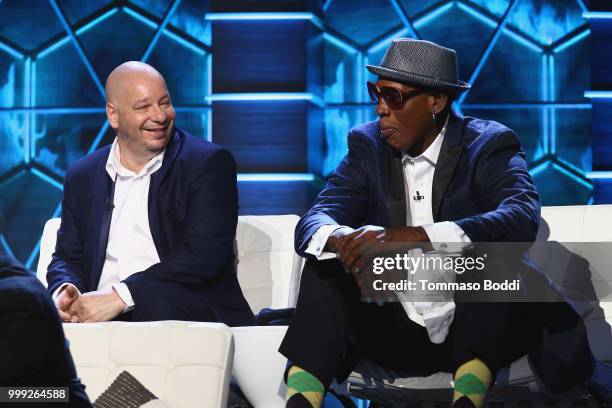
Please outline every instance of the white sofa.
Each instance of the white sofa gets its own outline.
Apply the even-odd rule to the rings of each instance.
[[[237,231],[238,277],[246,297],[255,313],[263,307],[287,307],[295,304],[303,260],[293,252],[293,233],[298,216],[252,216],[240,217]],[[282,407],[284,390],[282,375],[286,360],[276,352],[287,327],[232,328],[235,345],[235,354],[233,373],[248,399],[256,407]],[[612,229],[604,227],[612,224],[612,205],[593,206],[544,207],[542,213],[544,221],[540,229],[539,238],[562,242],[612,242]],[[609,274],[612,252],[587,252],[582,254],[591,264],[592,282],[602,301],[585,316],[589,338],[597,358],[602,361],[612,360],[611,330],[612,318],[612,281]],[[387,389],[404,390],[407,397],[447,400],[450,394],[450,374],[440,373],[426,378],[396,378],[375,367],[363,365],[361,372],[355,371],[350,378],[352,392],[358,395],[375,395],[377,390],[384,394]],[[509,391],[524,390],[528,392],[539,391],[525,358],[514,363],[509,371],[501,374],[498,379],[503,386],[494,389],[501,398]],[[41,250],[38,274],[43,279],[51,254],[58,222],[51,219],[45,229]],[[80,357],[76,357],[77,368],[81,370]]]
[[[283,406],[285,390],[282,375],[286,361],[276,350],[286,330],[285,326],[230,328],[215,324],[181,322],[125,323],[116,322],[96,324],[64,324],[78,372],[87,388],[88,395],[93,400],[109,385],[121,369],[126,369],[160,398],[168,402],[172,408],[191,407],[223,407],[227,398],[228,376],[231,371],[242,390],[253,405],[259,408]],[[299,217],[295,215],[274,216],[240,216],[236,232],[237,272],[242,290],[253,312],[257,313],[263,308],[285,308],[295,305],[303,261],[293,250],[293,233]],[[41,241],[37,275],[46,287],[46,273],[55,245],[60,219],[47,220]],[[191,360],[192,369],[179,368]],[[233,337],[234,345],[224,343]]]

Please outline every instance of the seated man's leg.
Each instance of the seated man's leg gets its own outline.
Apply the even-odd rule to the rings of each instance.
[[[303,271],[295,315],[279,350],[293,364],[288,374],[288,398],[300,394],[310,397],[304,402],[316,407],[334,378],[343,379],[351,372],[361,356],[367,357],[386,368],[409,370],[428,373],[435,372],[448,367],[448,344],[434,344],[430,342],[425,329],[409,319],[400,303],[388,303],[382,306],[361,302],[360,293],[352,275],[346,273],[338,261],[309,261]],[[317,389],[320,398],[310,399]]]
[[[350,326],[353,324],[359,304],[359,292],[351,275],[346,274],[340,262],[336,260],[317,261],[308,259],[302,273],[298,298],[294,316],[279,350],[293,365],[288,374],[288,398],[293,391],[299,394],[308,396],[312,406],[317,406],[325,391],[338,373],[346,368],[345,355]]]
[[[525,303],[513,303],[495,302],[483,303],[457,302],[454,319],[449,335],[451,343],[455,388],[453,400],[457,406],[467,407],[474,406],[481,406],[488,390],[492,384],[499,369],[510,364],[527,353],[527,339],[528,325],[526,315]]]
[[[142,289],[139,294],[139,300],[136,302],[134,310],[125,316],[126,320],[135,321],[181,320],[188,321],[199,321],[214,322],[218,321],[214,314],[208,305],[198,292],[179,284],[164,282],[157,282],[148,285]]]

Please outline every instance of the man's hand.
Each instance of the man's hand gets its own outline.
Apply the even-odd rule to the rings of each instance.
[[[370,276],[361,275],[362,261],[361,257],[364,249],[368,246],[380,242],[428,243],[429,239],[425,231],[422,227],[402,227],[384,228],[377,226],[367,225],[351,232],[349,229],[341,229],[334,232],[328,240],[327,245],[328,249],[337,253],[346,270],[354,275],[357,285],[361,287],[369,284],[368,280],[374,277]]]
[[[89,292],[84,294],[71,305],[69,312],[72,316],[72,322],[94,322],[109,321],[113,319],[124,311],[125,304],[113,288],[109,290]]]
[[[73,317],[69,310],[73,304],[80,296],[78,289],[72,284],[67,284],[57,297],[55,300],[55,304],[61,319],[64,322],[70,322]]]
[[[336,252],[340,256],[340,260],[347,270],[351,272],[355,275],[359,273],[358,262],[361,256],[363,246],[377,241],[381,242],[381,237],[384,235],[385,229],[381,227],[369,225],[366,225],[340,238],[339,242],[336,248]]]
[[[325,246],[325,250],[329,252],[338,253],[338,248],[342,239],[356,231],[351,228],[347,227],[341,227],[333,232],[328,238]]]
[[[404,227],[393,227],[385,228],[384,235],[380,238],[384,242],[393,242],[416,243],[426,243],[430,242],[428,235],[423,227],[416,227],[406,226]]]

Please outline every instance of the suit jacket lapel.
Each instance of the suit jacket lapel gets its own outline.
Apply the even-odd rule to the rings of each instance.
[[[92,268],[90,276],[90,286],[89,290],[97,290],[97,288],[104,263],[112,214],[112,210],[107,204],[107,200],[111,199],[112,181],[106,170],[106,155],[104,160],[101,160],[97,167],[96,172],[94,177],[92,199],[92,241],[94,244],[94,250],[92,258]],[[110,145],[108,151],[110,154]]]
[[[161,233],[159,217],[159,193],[161,184],[175,160],[183,143],[184,136],[175,128],[172,139],[167,146],[161,168],[151,175],[148,199],[148,215],[152,238],[159,256],[162,257],[161,246]]]
[[[385,181],[386,183],[386,202],[390,226],[406,226],[406,215],[407,209],[405,188],[404,175],[401,153],[391,148],[386,148],[387,153]]]
[[[463,130],[463,117],[451,112],[448,125],[437,161],[434,176],[432,190],[432,212],[435,223],[439,220],[439,211],[442,200],[464,149],[464,147],[460,140]]]

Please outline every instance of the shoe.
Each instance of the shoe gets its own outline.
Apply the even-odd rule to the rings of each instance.
[[[466,396],[464,395],[451,404],[451,408],[476,408],[475,404]]]
[[[298,394],[294,394],[290,399],[286,401],[286,408],[313,408],[311,403],[300,393],[296,393]]]

